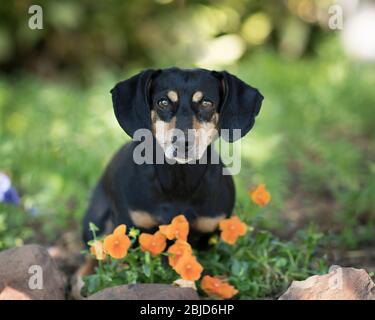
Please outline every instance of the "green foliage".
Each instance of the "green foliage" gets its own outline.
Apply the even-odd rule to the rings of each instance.
[[[248,233],[245,237],[241,237],[235,245],[231,246],[221,241],[217,245],[213,246],[210,250],[198,253],[198,259],[205,267],[205,273],[211,275],[222,275],[227,277],[230,283],[236,287],[240,292],[238,296],[241,299],[245,299],[264,298],[279,295],[290,284],[292,280],[300,280],[314,274],[327,272],[326,259],[317,255],[317,251],[323,236],[321,233],[317,233],[312,227],[299,232],[294,241],[282,241],[267,231],[259,231],[252,233]]]
[[[163,253],[153,258],[149,252],[142,252],[140,246],[136,246],[139,233],[139,229],[131,228],[129,235],[131,242],[131,246],[128,251],[126,257],[122,259],[113,259],[110,255],[106,255],[104,260],[98,260],[98,266],[94,274],[84,277],[85,286],[82,290],[82,294],[86,295],[90,295],[96,292],[109,287],[125,284],[146,283],[171,283],[178,278],[177,274],[170,268],[166,264],[165,257],[167,254]],[[90,222],[90,229],[93,235],[93,241],[88,244],[92,245],[94,241],[103,240],[96,237],[96,232],[100,230],[94,224]]]
[[[251,52],[254,47],[265,44],[278,48],[285,55],[298,57],[316,46],[316,40],[322,36],[326,22],[320,12],[327,12],[330,1],[320,0],[306,0],[301,6],[298,2],[247,0],[218,0],[214,1],[200,0],[109,0],[105,1],[41,0],[36,3],[43,8],[43,30],[34,30],[27,28],[28,11],[30,6],[37,4],[30,0],[6,1],[0,7],[0,70],[29,70],[45,75],[70,75],[88,81],[103,70],[134,69],[141,66],[193,65],[202,59],[207,51],[225,51],[223,61],[229,64],[238,60],[246,50]],[[215,47],[221,40],[222,45],[219,49]],[[306,19],[306,8],[310,18]],[[230,50],[235,47],[235,52]]]
[[[345,59],[337,49],[337,44],[331,40],[323,44],[320,51],[323,58],[319,61],[306,59],[298,62],[283,62],[266,52],[242,63],[237,72],[240,77],[260,88],[266,98],[254,129],[242,142],[243,167],[236,179],[238,193],[237,202],[237,210],[251,213],[263,227],[271,227],[282,232],[289,230],[285,227],[285,221],[298,227],[314,220],[324,232],[333,232],[339,235],[337,244],[352,247],[374,240],[373,229],[375,218],[375,173],[374,169],[375,149],[375,133],[374,129],[375,115],[373,108],[375,79],[373,66],[355,64]],[[255,211],[250,211],[246,200],[248,187],[260,182],[265,182],[273,197],[268,210],[260,215]]]
[[[49,223],[43,223],[40,230],[49,241],[53,241],[69,228],[79,231],[81,218],[87,204],[90,190],[95,183],[109,158],[127,138],[116,124],[112,109],[109,91],[115,80],[113,79],[99,82],[90,89],[61,83],[52,83],[28,77],[15,81],[0,78],[0,143],[1,165],[0,169],[10,172],[14,186],[20,191],[23,204],[27,210],[33,210],[38,218],[46,219]]]
[[[206,250],[193,250],[204,270],[202,276],[207,275],[225,277],[239,292],[236,298],[243,299],[265,298],[279,295],[289,285],[292,280],[301,280],[314,274],[327,272],[326,257],[319,257],[318,251],[323,235],[311,226],[305,230],[298,233],[294,241],[283,242],[268,231],[249,232],[238,240],[234,245],[229,245],[221,240],[214,243]],[[98,266],[95,273],[84,278],[85,285],[82,294],[90,295],[105,288],[124,284],[147,283],[162,283],[171,284],[179,277],[168,264],[166,252],[154,257],[147,252],[142,252],[136,244],[136,238],[132,237],[132,246],[124,259],[116,260],[107,255],[105,261],[98,261]],[[200,291],[201,296],[206,294]]]
[[[166,264],[165,253],[156,257],[151,257],[148,252],[141,252],[140,247],[129,249],[128,255],[124,259],[118,260],[112,259],[111,257],[107,256],[105,261],[98,266],[95,274],[84,277],[85,286],[82,293],[85,295],[90,295],[105,288],[124,284],[147,283],[171,283],[179,278],[177,274]]]
[[[0,251],[8,248],[16,246],[21,245],[28,240],[33,236],[34,232],[29,224],[30,222],[29,213],[12,205],[7,205],[0,203]]]

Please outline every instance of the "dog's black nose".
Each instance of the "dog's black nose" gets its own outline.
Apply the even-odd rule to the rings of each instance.
[[[186,153],[190,150],[191,150],[194,144],[194,138],[192,135],[186,134],[180,134],[182,135],[174,136],[172,139],[172,143],[175,150],[177,154],[182,153],[180,154]]]

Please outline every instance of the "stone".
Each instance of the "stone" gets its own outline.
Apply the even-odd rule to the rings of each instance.
[[[368,273],[363,269],[359,269],[348,267],[332,266],[327,274],[321,275],[314,275],[302,281],[293,281],[291,285],[288,289],[278,300],[375,300],[375,285]]]
[[[89,300],[199,300],[199,296],[197,295],[196,291],[190,288],[180,288],[175,286],[163,284],[131,284],[127,285],[123,285],[109,288],[100,291],[88,297]]]
[[[27,245],[10,249],[0,252],[0,300],[60,300],[65,299],[65,280],[63,276],[60,272],[55,262],[43,247],[36,245]]]

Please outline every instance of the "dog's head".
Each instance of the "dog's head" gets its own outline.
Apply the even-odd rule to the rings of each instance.
[[[146,70],[118,84],[111,90],[115,114],[120,125],[128,135],[132,137],[137,129],[147,129],[151,130],[164,152],[166,157],[184,163],[201,158],[209,144],[219,135],[222,129],[227,129],[228,134],[222,137],[231,142],[247,134],[254,124],[255,118],[259,112],[263,98],[259,91],[227,72],[219,72],[200,69],[191,69],[187,70],[174,68],[159,70]],[[238,137],[233,135],[233,129],[239,129],[241,133]]]

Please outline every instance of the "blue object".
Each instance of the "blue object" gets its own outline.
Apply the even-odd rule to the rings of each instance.
[[[4,173],[0,172],[0,203],[7,203],[17,205],[21,204],[20,203],[20,198],[18,194],[16,188],[12,187],[10,178]]]

